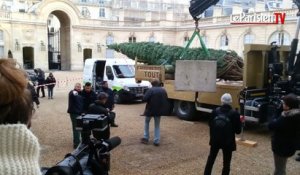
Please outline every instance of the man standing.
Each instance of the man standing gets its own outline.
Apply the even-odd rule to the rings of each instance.
[[[97,95],[96,94],[92,89],[91,83],[87,82],[88,83],[85,83],[84,89],[82,93],[81,94],[83,98],[83,113],[86,113],[87,112],[90,105],[90,104],[94,103],[97,98]]]
[[[288,158],[294,155],[296,151],[298,145],[297,144],[298,140],[297,139],[297,135],[300,129],[300,116],[299,101],[296,95],[292,94],[287,94],[283,99],[282,112],[279,116],[274,118],[269,124],[269,130],[273,131],[271,144],[274,157],[274,161],[275,167],[274,175],[286,175],[286,165]]]
[[[108,98],[106,103],[105,104],[106,108],[108,108],[110,113],[110,119],[111,127],[118,127],[118,126],[115,122],[116,113],[115,112],[111,112],[113,111],[115,106],[114,101],[114,93],[108,86],[108,85],[107,81],[103,81],[102,84],[102,91],[108,95]]]
[[[230,171],[230,165],[232,156],[232,152],[236,150],[235,134],[239,134],[241,131],[241,127],[240,114],[236,111],[233,110],[231,106],[232,102],[232,98],[230,94],[226,93],[221,97],[222,106],[215,109],[212,114],[212,117],[209,123],[210,131],[210,147],[211,145],[210,151],[206,165],[204,175],[210,175],[217,155],[220,149],[222,149],[223,155],[223,166],[222,175],[229,175]]]
[[[82,114],[83,108],[83,99],[81,95],[81,85],[80,83],[76,83],[74,89],[69,92],[68,103],[68,111],[67,111],[70,115],[71,120],[72,124],[73,136],[73,146],[75,150],[80,143],[80,135],[79,131],[76,130],[76,118]]]
[[[38,84],[37,90],[37,94],[39,98],[40,96],[39,94],[40,90],[41,89],[42,94],[42,98],[45,97],[44,85],[45,81],[45,75],[44,71],[43,71],[40,69],[34,69],[35,74],[36,72]]]
[[[141,143],[146,144],[148,144],[149,140],[149,123],[151,119],[151,117],[154,117],[155,127],[154,139],[154,143],[152,143],[156,146],[159,146],[160,142],[160,120],[161,116],[166,115],[168,115],[169,110],[169,106],[167,94],[165,90],[165,89],[160,86],[160,82],[157,80],[155,80],[151,82],[152,86],[152,88],[148,90],[144,96],[143,101],[147,102],[144,114],[145,115],[144,136],[141,140]]]

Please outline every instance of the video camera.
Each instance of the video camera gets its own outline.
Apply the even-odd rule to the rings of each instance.
[[[88,115],[81,116],[76,119],[77,123],[76,129],[81,131],[82,141],[80,145],[71,153],[67,154],[64,159],[51,168],[42,170],[44,175],[108,175],[108,171],[110,170],[110,153],[108,153],[121,143],[121,139],[118,137],[114,137],[109,139],[105,139],[101,138],[101,134],[106,132],[109,130],[109,123],[108,116],[102,115],[96,115],[86,114]],[[94,138],[90,138],[92,132],[98,134]],[[103,137],[107,137],[105,133]]]

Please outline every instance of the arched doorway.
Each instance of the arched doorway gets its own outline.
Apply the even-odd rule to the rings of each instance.
[[[34,69],[34,48],[32,47],[23,47],[23,61],[24,69]]]
[[[89,58],[92,58],[92,49],[89,49],[87,48],[83,50],[83,63],[85,63],[85,60]]]
[[[71,24],[69,16],[64,12],[59,10],[56,10],[51,13],[48,18],[48,55],[49,69],[70,70],[71,66],[71,31],[70,33],[71,28]]]

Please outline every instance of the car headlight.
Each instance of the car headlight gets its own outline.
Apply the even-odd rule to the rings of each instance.
[[[126,91],[130,91],[129,87],[125,86],[122,88]]]

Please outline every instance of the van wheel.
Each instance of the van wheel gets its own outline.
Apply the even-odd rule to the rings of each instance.
[[[122,102],[122,100],[118,92],[115,92],[114,97],[114,102],[117,104],[121,104]]]
[[[176,114],[179,118],[183,120],[187,120],[190,121],[195,119],[196,110],[195,105],[194,103],[185,101],[176,101],[174,106]]]

